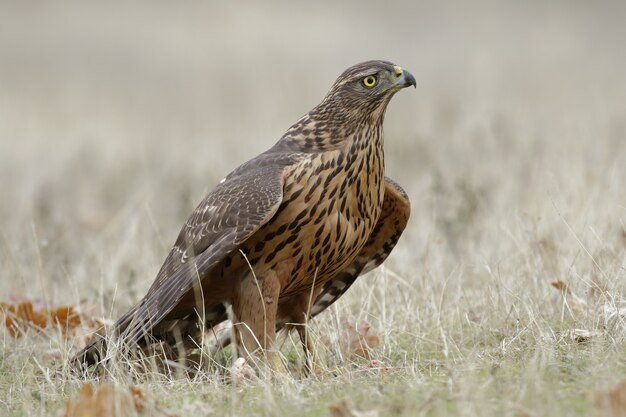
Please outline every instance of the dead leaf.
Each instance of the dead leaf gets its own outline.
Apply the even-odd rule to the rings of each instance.
[[[341,345],[345,355],[349,357],[355,357],[370,358],[370,350],[378,346],[380,342],[376,329],[365,319],[358,319],[352,316],[347,319],[347,325],[341,343]]]
[[[141,412],[144,410],[146,403],[146,396],[143,390],[142,391],[139,387],[133,386],[132,385],[129,389],[131,393],[133,400],[134,406],[137,411]]]
[[[81,308],[72,306],[48,307],[35,300],[23,300],[8,302],[0,302],[0,315],[4,320],[4,324],[11,336],[17,338],[22,336],[27,330],[32,329],[39,332],[51,328],[60,328],[63,334],[67,336],[75,329],[80,328],[96,329],[104,326],[104,321],[85,314],[81,314]]]
[[[602,332],[596,331],[592,331],[584,329],[573,329],[569,331],[569,337],[573,340],[578,343],[582,343],[590,341],[591,339],[599,337],[603,335]]]
[[[230,373],[231,377],[233,383],[237,385],[243,383],[247,381],[251,382],[255,382],[259,380],[259,379],[254,369],[247,362],[245,358],[241,357],[235,360],[230,369]]]
[[[373,360],[366,366],[369,370],[377,372],[379,375],[383,375],[388,373],[390,372],[392,368],[383,362],[379,360]]]
[[[554,241],[550,238],[543,238],[536,242],[537,251],[539,254],[544,268],[547,274],[551,276],[557,276],[559,272],[558,254],[558,250]]]
[[[66,404],[64,417],[100,417],[109,416],[113,417],[120,416],[125,416],[135,412],[132,399],[132,395],[128,392],[123,390],[117,390],[109,384],[103,386],[95,393],[91,384],[85,384],[81,389],[78,399],[74,402],[70,399]]]
[[[559,280],[551,283],[553,287],[560,291],[566,304],[573,315],[583,315],[587,313],[588,307],[586,301],[574,293],[564,281]]]
[[[132,386],[127,388],[117,387],[109,383],[100,386],[95,392],[91,384],[84,384],[81,389],[76,401],[68,400],[65,407],[63,417],[125,417],[141,413],[145,410],[149,415],[157,417],[174,417],[174,416],[160,409],[155,404],[151,404],[148,410],[148,404],[145,393],[138,387]]]
[[[0,303],[0,311],[4,317],[5,325],[8,330],[10,335],[14,337],[19,337],[22,335],[24,323],[30,323],[30,325],[40,329],[45,327],[47,321],[46,316],[35,311],[31,302],[21,302],[19,303]]]
[[[611,390],[600,390],[595,393],[594,398],[594,404],[599,414],[597,415],[604,417],[626,417],[626,380],[624,380],[613,389]]]
[[[374,359],[370,361],[367,365],[358,367],[355,372],[355,374],[360,375],[376,375],[380,376],[388,374],[392,369],[392,367],[379,360]]]
[[[353,417],[354,415],[349,409],[346,401],[342,399],[342,401],[336,404],[334,404],[329,407],[330,411],[330,417]]]
[[[349,408],[346,401],[342,400],[340,403],[334,404],[329,407],[330,413],[330,417],[378,417],[379,414],[377,410],[372,410],[365,412],[356,411]]]
[[[475,323],[479,323],[481,322],[481,318],[476,312],[471,309],[466,313],[466,319],[470,322]]]

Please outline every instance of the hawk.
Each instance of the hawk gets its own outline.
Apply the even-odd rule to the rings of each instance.
[[[147,294],[115,323],[111,335],[127,348],[144,348],[158,341],[174,347],[172,353],[199,346],[204,331],[228,319],[227,308],[232,306],[233,333],[240,356],[263,355],[271,365],[279,362],[274,347],[276,331],[296,327],[309,360],[314,354],[306,330],[306,322],[339,298],[359,276],[380,265],[390,253],[406,226],[410,211],[409,199],[401,187],[384,175],[383,120],[389,100],[401,89],[416,85],[415,78],[407,71],[387,61],[376,60],[356,64],[341,74],[320,104],[293,124],[273,147],[233,170],[204,198],[186,222]],[[107,339],[101,338],[84,348],[76,357],[82,368],[106,360]]]

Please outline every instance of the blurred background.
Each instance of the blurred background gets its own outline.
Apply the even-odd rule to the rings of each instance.
[[[505,263],[514,277],[515,265],[526,262],[521,254],[536,242],[547,241],[563,254],[559,262],[571,266],[585,249],[623,251],[626,172],[626,3],[573,1],[529,2],[399,1],[164,2],[6,1],[0,3],[0,293],[4,299],[19,293],[67,302],[98,297],[107,313],[123,310],[146,291],[186,217],[204,195],[232,168],[271,146],[291,124],[320,101],[336,77],[348,66],[367,59],[389,59],[415,74],[418,90],[404,90],[390,103],[385,124],[387,173],[407,189],[413,202],[412,220],[388,267],[410,279],[436,281],[457,271],[463,288],[481,287],[481,276],[462,272]],[[611,264],[620,272],[621,255]]]

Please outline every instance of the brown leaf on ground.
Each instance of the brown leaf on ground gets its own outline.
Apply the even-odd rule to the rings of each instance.
[[[175,417],[161,410],[153,404],[149,408],[145,393],[138,387],[132,386],[127,388],[117,387],[109,383],[100,386],[95,392],[91,384],[84,384],[81,389],[78,398],[74,400],[68,400],[65,407],[63,417],[124,417],[136,415],[145,411],[151,416],[160,417]]]
[[[353,417],[354,415],[349,409],[346,401],[344,400],[336,404],[334,404],[329,407],[330,411],[330,417]]]
[[[566,304],[573,315],[582,315],[586,314],[588,310],[588,306],[585,300],[580,297],[574,293],[564,281],[559,280],[551,283],[553,287],[560,291]]]
[[[259,379],[253,367],[248,364],[245,358],[241,357],[235,360],[230,369],[230,375],[233,383],[237,385],[247,381],[251,382],[255,382],[259,380]]]
[[[600,390],[595,393],[594,398],[594,404],[599,416],[604,417],[626,417],[626,380],[624,380],[613,389],[611,390]]]
[[[584,329],[573,329],[569,331],[569,337],[573,340],[578,343],[584,343],[589,341],[594,338],[602,336],[602,333],[598,331],[592,331]]]
[[[21,337],[28,329],[32,329],[36,331],[43,331],[50,328],[60,328],[64,335],[80,327],[93,330],[104,326],[103,321],[92,316],[82,313],[81,306],[67,306],[53,307],[39,306],[36,301],[26,300],[9,302],[0,302],[0,318],[2,318],[5,326],[12,337]]]
[[[354,317],[348,317],[347,324],[341,343],[341,345],[345,355],[349,357],[355,357],[370,358],[370,350],[378,346],[380,342],[376,329],[365,319],[358,319]]]
[[[340,403],[334,404],[329,407],[330,413],[330,417],[378,417],[379,414],[377,410],[372,410],[365,412],[356,411],[349,408],[346,401],[342,400]]]
[[[558,275],[559,271],[558,258],[558,249],[554,241],[550,238],[544,238],[536,241],[536,248],[542,262],[544,269],[549,275],[554,276]]]
[[[390,366],[379,360],[372,360],[367,366],[368,370],[376,372],[380,375],[382,375],[386,374],[390,372],[392,368]]]
[[[130,386],[129,389],[133,399],[134,406],[137,411],[142,412],[144,409],[146,405],[146,396],[143,390],[142,390],[138,387],[134,386]]]
[[[380,376],[387,375],[392,369],[392,367],[379,360],[372,360],[365,366],[360,367],[356,369],[355,373],[359,375],[376,375]]]

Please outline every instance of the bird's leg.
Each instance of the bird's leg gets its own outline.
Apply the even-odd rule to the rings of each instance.
[[[232,306],[235,319],[233,326],[236,344],[237,356],[251,359],[255,356],[264,356],[271,370],[282,373],[286,371],[278,354],[274,349],[274,345],[276,337],[276,317],[280,287],[280,283],[275,272],[271,270],[257,278],[252,274],[248,274],[239,284],[236,290]]]
[[[321,373],[320,362],[315,346],[311,337],[309,334],[307,324],[303,323],[296,328],[303,346],[303,350],[305,355],[305,366],[304,370],[307,375],[318,375]]]
[[[303,292],[292,298],[281,306],[280,316],[288,316],[290,322],[288,329],[296,329],[302,344],[305,357],[304,364],[304,373],[309,375],[313,374],[318,376],[321,372],[321,362],[309,331],[308,330],[308,322],[311,316],[311,303],[319,294],[322,288],[313,288],[308,292]]]

